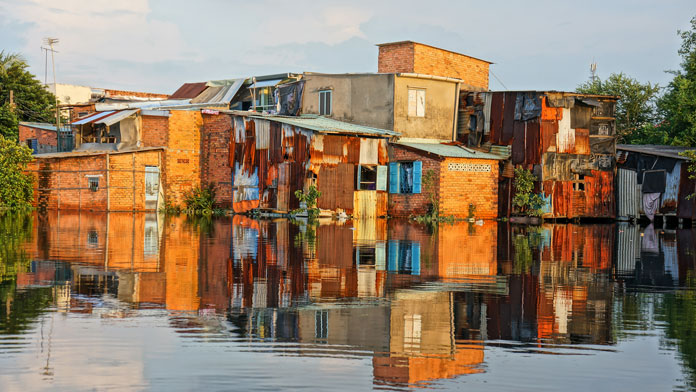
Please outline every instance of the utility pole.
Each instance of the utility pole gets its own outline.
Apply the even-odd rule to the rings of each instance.
[[[593,84],[595,83],[596,79],[597,63],[593,60],[590,66],[591,75],[591,79]]]
[[[44,43],[50,47],[44,49],[51,52],[53,72],[53,78],[54,90],[56,113],[56,131],[59,132],[60,130],[60,114],[58,96],[57,91],[57,87],[55,67],[55,62],[54,55],[55,51],[53,45],[58,43],[60,39],[54,38],[45,38]]]
[[[14,92],[15,91],[11,90],[9,92],[9,98],[10,109],[13,114],[15,110],[14,97]]]

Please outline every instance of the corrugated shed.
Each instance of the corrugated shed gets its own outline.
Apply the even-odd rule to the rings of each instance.
[[[185,83],[171,95],[170,94],[169,99],[190,99],[195,97],[202,93],[207,87],[205,82],[200,82],[196,83]]]
[[[659,211],[662,214],[676,214],[678,201],[682,161],[677,161],[672,171],[666,170],[666,184],[665,191],[662,195],[661,200],[661,205]]]
[[[396,144],[416,149],[444,157],[468,158],[477,159],[483,159],[502,160],[505,158],[500,155],[482,152],[461,146],[436,143],[420,143],[400,142]]]

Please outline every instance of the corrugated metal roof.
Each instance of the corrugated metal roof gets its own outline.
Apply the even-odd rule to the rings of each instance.
[[[256,113],[240,111],[220,111],[222,112],[247,117],[259,118],[291,125],[315,131],[321,133],[353,134],[358,135],[387,136],[398,136],[401,134],[394,131],[364,126],[335,120],[321,116],[305,114],[300,116],[287,116],[263,115]]]
[[[201,94],[207,87],[206,82],[200,82],[198,83],[185,83],[170,96],[169,99],[190,99],[195,97]]]
[[[56,128],[55,124],[48,123],[30,122],[21,122],[18,124],[27,127],[46,130],[52,131],[56,132]],[[71,128],[68,126],[65,127],[61,126],[61,131],[71,131]]]
[[[119,103],[95,103],[95,110],[102,111],[132,109],[140,108],[141,109],[151,109],[155,110],[161,107],[172,107],[190,105],[190,99],[181,99],[179,100],[170,100],[148,101],[137,102]]]
[[[239,79],[233,79],[221,81],[211,81],[206,84],[208,86],[205,91],[204,91],[196,97],[191,100],[191,104],[204,103],[230,103],[243,84],[246,78],[241,78]]]
[[[96,124],[104,124],[110,126],[121,121],[126,118],[138,112],[140,109],[132,109],[130,110],[124,110],[116,113],[112,115],[101,119],[94,122]]]
[[[696,148],[692,147],[667,146],[665,145],[633,145],[619,144],[615,147],[619,150],[629,151],[639,153],[685,160],[689,160],[690,159],[679,154],[689,150],[696,150]]]
[[[416,149],[444,157],[478,159],[501,160],[505,159],[503,156],[474,150],[462,146],[433,143],[417,143],[399,142],[395,145],[400,145]]]
[[[283,80],[284,79],[273,79],[269,80],[258,81],[255,83],[253,83],[248,87],[253,88],[258,88],[274,86]]]
[[[82,118],[77,121],[74,122],[70,125],[81,125],[93,122],[106,117],[116,112],[112,110],[110,111],[98,112],[90,114],[87,116]]]

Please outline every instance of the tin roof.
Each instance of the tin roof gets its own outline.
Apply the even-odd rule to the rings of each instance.
[[[665,157],[686,160],[690,159],[679,154],[689,150],[696,150],[696,147],[682,147],[678,146],[656,145],[634,145],[618,144],[616,147],[617,150],[621,150],[645,154]]]
[[[504,156],[474,150],[463,146],[437,143],[422,143],[400,142],[394,143],[394,144],[412,148],[433,154],[443,157],[479,159],[498,160],[505,160]]]
[[[299,116],[264,115],[259,113],[242,111],[219,111],[235,115],[270,120],[311,130],[321,133],[350,134],[372,136],[400,136],[399,132],[360,125],[334,120],[326,117],[316,115],[306,114]]]
[[[190,99],[196,97],[206,89],[206,82],[199,82],[197,83],[185,83],[170,96],[169,95],[169,99]]]
[[[27,127],[45,130],[52,131],[56,132],[56,128],[55,124],[48,123],[32,122],[20,122],[19,125]],[[71,131],[69,125],[65,126],[65,127],[61,126],[61,131]]]

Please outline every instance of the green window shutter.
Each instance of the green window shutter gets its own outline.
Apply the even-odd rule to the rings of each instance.
[[[398,162],[390,162],[389,165],[389,193],[399,193],[399,166]]]
[[[377,166],[377,177],[376,190],[379,191],[386,191],[387,189],[387,166]]]
[[[413,164],[413,186],[412,193],[417,194],[421,193],[422,173],[422,162],[420,161],[414,161]]]

